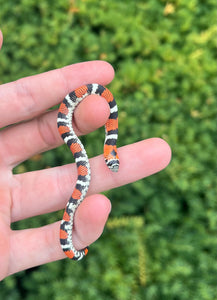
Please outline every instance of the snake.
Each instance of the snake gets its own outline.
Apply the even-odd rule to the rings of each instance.
[[[108,168],[113,172],[117,172],[119,169],[119,159],[117,151],[118,125],[118,110],[116,102],[112,94],[108,88],[96,83],[93,83],[80,86],[71,92],[67,94],[59,106],[57,120],[57,125],[59,133],[65,143],[71,151],[74,157],[77,169],[77,180],[72,193],[65,207],[60,227],[60,243],[63,251],[67,257],[73,260],[81,260],[88,252],[89,245],[82,249],[76,249],[72,241],[72,235],[75,212],[86,196],[91,180],[91,172],[89,160],[85,148],[75,133],[72,122],[74,111],[78,104],[89,95],[98,95],[105,98],[110,108],[110,113],[108,119],[105,124],[104,160]]]

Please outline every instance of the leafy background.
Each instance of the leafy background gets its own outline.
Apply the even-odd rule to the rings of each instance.
[[[120,114],[120,129],[119,146],[146,138],[157,136],[166,140],[172,148],[173,156],[170,166],[160,173],[134,183],[105,193],[112,199],[113,212],[103,235],[91,248],[91,252],[88,258],[79,263],[72,263],[67,260],[55,262],[19,273],[9,277],[0,283],[0,299],[62,299],[106,299],[130,300],[145,299],[194,299],[212,300],[217,298],[216,289],[217,268],[216,253],[217,246],[216,183],[216,70],[216,0],[203,1],[195,0],[148,1],[85,0],[81,1],[63,0],[58,1],[44,0],[0,0],[0,26],[4,35],[4,44],[0,57],[0,72],[1,84],[21,77],[42,72],[69,64],[87,60],[102,59],[111,63],[116,71],[116,77],[109,86],[118,102]],[[71,155],[63,147],[56,149],[34,157],[16,168],[15,172],[22,172],[50,167],[71,161]],[[24,228],[40,226],[61,219],[62,211],[27,220],[14,224],[14,228]],[[102,147],[103,131],[100,130],[84,138],[90,156],[100,154]],[[95,148],[92,142],[93,138],[99,147]]]

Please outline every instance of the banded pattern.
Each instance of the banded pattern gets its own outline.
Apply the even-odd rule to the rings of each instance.
[[[88,247],[80,250],[76,250],[72,242],[72,232],[74,216],[76,210],[85,197],[88,190],[91,178],[90,164],[84,147],[76,135],[72,127],[72,116],[75,108],[86,96],[93,94],[100,95],[106,99],[110,108],[110,115],[105,125],[105,131],[106,133],[104,145],[104,155],[105,161],[109,169],[114,172],[117,172],[119,168],[119,160],[117,152],[116,144],[118,136],[118,109],[114,98],[111,92],[106,88],[98,84],[87,84],[76,89],[67,95],[64,99],[59,108],[57,122],[59,132],[64,141],[70,149],[75,159],[78,175],[76,184],[73,192],[65,208],[60,228],[60,243],[63,250],[70,259],[79,260],[83,258],[88,252]]]

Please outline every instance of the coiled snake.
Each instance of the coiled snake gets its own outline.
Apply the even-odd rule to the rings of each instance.
[[[60,243],[64,252],[70,259],[77,260],[81,259],[88,253],[88,247],[80,250],[75,249],[72,242],[72,231],[75,212],[85,197],[88,190],[91,178],[91,173],[89,161],[84,147],[74,132],[72,125],[72,118],[74,110],[79,103],[87,96],[93,94],[104,97],[108,102],[110,109],[110,114],[105,126],[105,133],[106,131],[104,146],[104,154],[105,162],[110,170],[114,172],[117,172],[119,168],[119,157],[118,159],[116,144],[118,136],[118,109],[114,98],[111,92],[103,86],[98,84],[88,84],[82,86],[67,94],[60,106],[58,112],[57,124],[60,135],[71,151],[75,159],[78,175],[76,184],[72,194],[65,208],[60,228]]]

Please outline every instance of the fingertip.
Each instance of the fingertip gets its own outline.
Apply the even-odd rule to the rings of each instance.
[[[60,70],[64,72],[64,73],[68,82],[68,86],[74,88],[78,87],[84,84],[97,83],[102,85],[106,85],[110,83],[113,79],[115,74],[114,69],[111,64],[105,61],[101,60],[93,60],[95,61],[90,61],[82,62],[64,67]],[[73,79],[73,87],[72,84],[72,78],[70,70],[72,69],[80,75],[74,78]],[[70,89],[68,92],[72,91]]]
[[[114,69],[112,65],[106,61],[99,61],[104,64],[105,72],[108,74],[109,78],[108,76],[108,81],[112,81],[114,79],[115,73]]]
[[[164,169],[169,163],[171,159],[171,151],[170,147],[167,142],[160,138],[152,138],[145,140],[137,142],[137,143],[122,147],[118,149],[120,160],[120,168],[118,173],[117,182],[117,186],[129,183],[140,179],[154,174]],[[120,182],[118,182],[118,178],[122,178]],[[115,184],[112,182],[113,186]]]
[[[113,67],[109,62],[102,60],[94,60],[96,61],[92,61],[81,63],[82,64],[86,64],[86,66],[89,66],[89,72],[90,70],[92,75],[96,76],[97,80],[95,83],[98,83],[102,85],[106,85],[110,83],[113,79],[115,75],[115,72]],[[86,83],[90,83],[92,82],[88,82]],[[92,83],[94,83],[93,81]]]
[[[96,223],[101,223],[102,221],[105,225],[105,223],[111,210],[111,203],[109,199],[104,195],[98,194],[94,194],[96,195],[91,195],[86,198],[85,199],[82,203],[80,207],[81,211],[80,212],[83,219],[88,221],[89,218],[92,223],[93,219]]]
[[[168,166],[170,162],[172,157],[172,153],[171,148],[167,142],[164,139],[160,138],[156,138],[158,137],[150,139],[155,145],[156,148],[161,150],[160,151],[159,157],[161,162],[160,167],[163,169]]]
[[[98,128],[102,127],[106,122],[109,116],[110,112],[109,106],[107,102],[104,98],[97,95],[90,95],[79,104],[78,109],[75,110],[74,115],[74,122],[77,129],[79,135],[86,134],[95,130]]]

